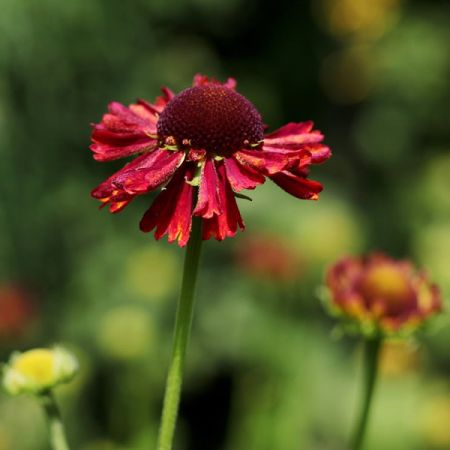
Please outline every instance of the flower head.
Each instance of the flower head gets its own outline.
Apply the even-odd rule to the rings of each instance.
[[[296,253],[283,241],[277,235],[265,234],[258,234],[242,242],[236,249],[236,261],[240,268],[249,275],[253,276],[258,282],[265,281],[281,283],[285,283],[294,282],[302,273],[302,268],[300,259]]]
[[[365,257],[346,257],[340,260],[329,269],[326,278],[326,283],[330,293],[332,310],[358,326],[361,331],[368,334],[378,333],[390,335],[413,330],[423,323],[428,317],[442,310],[442,301],[438,287],[430,283],[424,273],[416,271],[409,261],[396,261],[378,252]]]
[[[288,193],[302,199],[317,199],[323,185],[307,179],[310,164],[322,163],[331,156],[330,149],[322,143],[323,135],[313,128],[312,122],[290,123],[270,134],[264,134],[265,127],[260,114],[250,101],[235,91],[236,83],[232,78],[223,84],[198,74],[194,79],[193,86],[176,95],[166,88],[154,104],[141,100],[127,107],[116,102],[111,103],[101,122],[93,126],[91,149],[97,161],[108,161],[133,155],[139,155],[92,191],[92,196],[108,206],[111,212],[119,212],[137,196],[163,188],[141,220],[140,227],[143,232],[155,231],[156,240],[167,234],[169,242],[177,240],[180,247],[188,243],[193,215],[203,219],[203,239],[215,238],[221,240],[235,235],[238,228],[245,229],[236,201],[236,194],[245,189],[253,189],[270,178]]]
[[[22,287],[12,284],[0,285],[0,340],[10,340],[21,336],[25,333],[35,317],[35,308],[32,300],[32,296]]]
[[[14,395],[25,393],[39,394],[57,385],[71,380],[78,370],[78,362],[74,355],[62,347],[56,347],[52,349],[42,348],[33,349],[22,353],[17,352],[12,354],[10,361],[3,367],[3,385],[5,389],[9,394]]]

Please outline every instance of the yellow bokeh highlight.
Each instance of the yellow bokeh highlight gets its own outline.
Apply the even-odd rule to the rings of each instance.
[[[13,448],[13,444],[12,444],[10,435],[7,430],[4,426],[0,424],[0,450],[10,450]]]
[[[153,246],[137,250],[132,253],[127,260],[125,269],[126,275],[125,279],[128,287],[134,294],[149,301],[158,301],[170,295],[178,287],[178,283],[180,272],[179,262],[173,252],[161,246]]]
[[[329,33],[339,37],[349,37],[366,39],[377,38],[381,36],[395,23],[400,11],[401,4],[400,0],[319,0],[313,4],[318,16],[318,21]]]
[[[332,53],[323,60],[320,73],[320,79],[322,87],[330,99],[337,103],[344,104],[352,104],[360,102],[367,98],[372,92],[375,86],[378,58],[376,52],[372,47],[365,45],[353,45]]]
[[[420,354],[417,348],[409,343],[402,340],[403,341],[388,341],[384,344],[381,355],[380,364],[380,371],[383,376],[397,377],[416,372],[421,363],[421,359]]]
[[[120,306],[111,310],[105,314],[98,326],[97,333],[97,343],[101,351],[107,356],[113,359],[120,360],[133,360],[148,355],[155,342],[155,326],[152,318],[146,310],[140,307],[130,306]]]
[[[438,449],[446,449],[450,448],[450,395],[447,394],[434,398],[426,404],[422,414],[422,430],[428,442]]]
[[[292,249],[302,256],[307,264],[323,267],[344,254],[356,253],[362,249],[365,237],[361,222],[359,218],[348,205],[334,198],[323,199],[312,208],[308,209],[307,214],[302,215],[300,219],[291,225],[291,241]]]
[[[442,289],[444,297],[450,295],[450,273],[448,269],[448,264],[450,252],[450,219],[449,221],[435,222],[418,229],[414,242],[415,252],[419,260],[431,275],[435,281]]]

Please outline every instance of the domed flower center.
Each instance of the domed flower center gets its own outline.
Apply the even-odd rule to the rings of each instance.
[[[369,306],[376,302],[380,302],[384,307],[385,315],[396,315],[409,310],[415,306],[415,298],[411,287],[406,275],[401,268],[391,264],[385,264],[370,268],[364,277],[361,284],[361,291]]]
[[[160,139],[174,138],[177,145],[199,149],[203,149],[208,152],[220,155],[228,154],[251,145],[257,145],[263,138],[263,123],[260,115],[254,106],[243,96],[228,88],[218,85],[211,84],[186,89],[174,97],[166,106],[161,115],[157,124],[157,131]]]

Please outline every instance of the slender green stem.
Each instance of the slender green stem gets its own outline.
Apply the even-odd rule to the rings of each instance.
[[[202,238],[201,234],[202,223],[200,218],[194,218],[191,234],[186,250],[181,291],[177,309],[175,328],[171,360],[168,373],[157,448],[159,450],[171,450],[172,446],[178,412],[184,368],[186,350],[192,321],[194,301],[194,295],[199,264],[201,249]]]
[[[47,417],[48,427],[49,431],[50,443],[52,450],[69,450],[69,448],[66,437],[64,427],[59,409],[53,394],[50,390],[41,394],[41,403]]]
[[[361,450],[363,445],[364,438],[367,426],[372,400],[378,372],[378,366],[380,350],[382,346],[382,337],[376,337],[371,339],[367,339],[365,343],[364,356],[364,377],[363,394],[360,413],[356,426],[351,448],[353,450]]]

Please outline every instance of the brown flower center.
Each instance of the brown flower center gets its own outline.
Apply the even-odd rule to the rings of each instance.
[[[263,123],[260,115],[254,106],[243,96],[228,88],[218,85],[211,84],[186,89],[174,97],[167,105],[161,114],[157,126],[157,131],[161,141],[174,139],[177,145],[199,149],[220,155],[227,154],[252,145],[257,145],[263,138]]]
[[[384,312],[388,315],[396,315],[407,311],[415,306],[415,296],[406,275],[401,268],[391,264],[383,264],[370,268],[365,275],[361,284],[361,291],[369,306],[379,302],[383,305]]]

